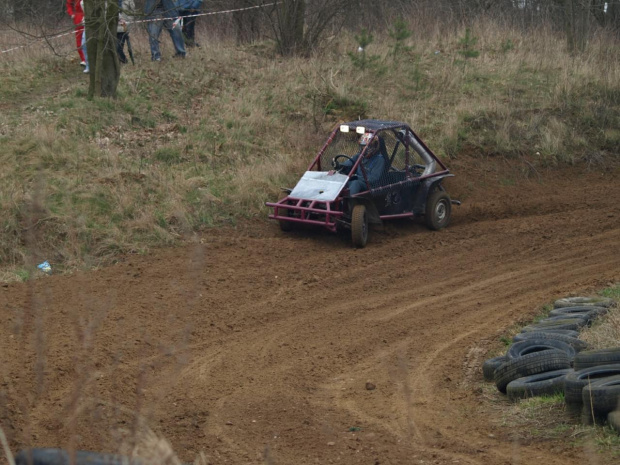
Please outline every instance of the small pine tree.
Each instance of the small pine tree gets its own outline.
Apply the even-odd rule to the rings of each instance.
[[[409,30],[406,23],[403,18],[399,18],[394,24],[394,28],[389,30],[389,36],[396,41],[393,46],[392,53],[396,60],[403,52],[411,51],[411,47],[405,46],[405,41],[410,38],[412,34]]]
[[[377,55],[367,55],[366,49],[374,40],[373,35],[363,28],[360,35],[355,35],[355,38],[358,43],[358,53],[347,52],[354,66],[363,70],[375,65],[379,58]]]
[[[475,58],[479,56],[480,52],[474,48],[479,38],[473,36],[470,29],[466,27],[465,37],[459,40],[459,44],[462,49],[457,52],[462,55],[467,59],[471,58]]]

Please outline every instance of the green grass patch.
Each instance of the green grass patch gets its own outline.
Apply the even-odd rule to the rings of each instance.
[[[140,250],[177,241],[181,230],[198,231],[206,227],[234,224],[237,218],[265,217],[264,201],[276,199],[280,186],[292,186],[320,148],[331,129],[343,121],[367,117],[408,121],[431,149],[442,157],[520,157],[538,152],[540,166],[583,163],[594,169],[617,163],[620,148],[620,84],[617,80],[620,58],[599,51],[610,49],[602,43],[583,56],[569,56],[560,40],[549,31],[534,38],[519,31],[490,28],[440,28],[430,34],[408,29],[406,17],[383,34],[341,34],[331,47],[309,58],[280,59],[273,54],[273,44],[266,42],[244,47],[214,40],[194,52],[181,66],[123,66],[117,99],[87,99],[88,83],[76,62],[42,52],[26,62],[0,64],[0,132],[2,171],[0,175],[0,266],[19,266],[27,255],[23,225],[34,220],[42,251],[60,263],[98,263],[126,250]],[[508,176],[501,183],[511,185],[516,181]]]
[[[606,288],[601,291],[600,295],[605,298],[610,298],[615,300],[620,303],[620,283],[613,286]]]

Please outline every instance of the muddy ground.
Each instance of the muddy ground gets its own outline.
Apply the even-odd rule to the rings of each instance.
[[[305,231],[286,234],[261,217],[232,231],[210,231],[186,246],[126,258],[116,266],[67,276],[51,276],[19,284],[0,285],[0,421],[14,451],[30,445],[117,452],[122,436],[132,435],[138,417],[170,443],[182,461],[191,461],[202,450],[210,464],[325,464],[496,464],[535,463],[556,464],[611,463],[607,452],[597,453],[569,438],[531,441],[498,420],[498,410],[487,403],[482,383],[481,362],[501,346],[499,338],[510,326],[533,318],[547,302],[569,295],[586,294],[620,281],[620,189],[618,171],[589,171],[583,167],[549,171],[534,164],[464,159],[449,163],[458,178],[448,181],[448,190],[464,204],[454,209],[452,225],[445,231],[431,232],[420,223],[401,221],[374,232],[365,250],[352,249],[348,238],[321,232]]]

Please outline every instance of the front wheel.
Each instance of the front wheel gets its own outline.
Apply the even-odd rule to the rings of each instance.
[[[435,189],[427,199],[425,218],[427,227],[432,230],[439,230],[447,227],[450,221],[451,213],[451,200],[449,196],[445,191]]]
[[[294,222],[293,222],[280,219],[278,220],[281,231],[285,232],[289,232],[293,230],[294,228]],[[292,216],[292,214],[290,210],[280,207],[278,209],[280,217],[281,216]],[[280,200],[284,199],[286,196],[285,194]]]
[[[354,205],[352,213],[351,226],[352,242],[355,247],[363,248],[367,244],[368,236],[368,217],[365,205]]]

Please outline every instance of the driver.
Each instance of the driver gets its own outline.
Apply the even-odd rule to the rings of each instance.
[[[341,164],[334,160],[333,161],[334,168],[344,174],[348,174],[365,148],[364,156],[355,173],[350,179],[347,185],[351,196],[369,189],[371,185],[376,184],[380,179],[384,170],[386,162],[380,151],[380,145],[379,138],[370,133],[366,133],[361,136],[359,143],[359,150],[357,154],[345,162]],[[369,184],[366,183],[362,169],[363,165],[367,178]]]

